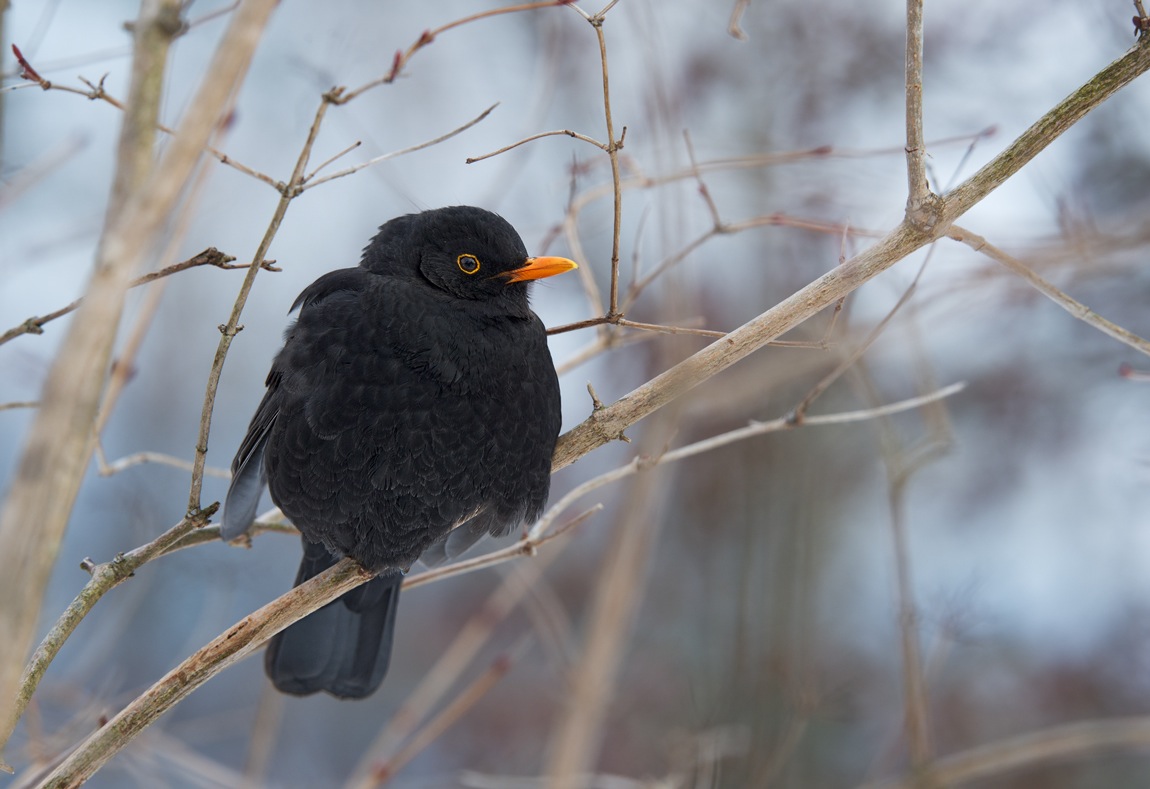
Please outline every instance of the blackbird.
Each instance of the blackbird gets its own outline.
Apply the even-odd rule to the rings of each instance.
[[[327,272],[302,292],[291,307],[300,311],[266,377],[266,391],[234,459],[222,522],[223,538],[232,540],[250,527],[265,483],[273,500],[302,533],[303,557],[295,582],[297,586],[345,557],[352,557],[378,576],[281,632],[269,642],[265,670],[278,690],[300,696],[322,691],[341,698],[365,698],[378,688],[388,667],[401,579],[417,558],[431,565],[458,555],[485,534],[503,534],[540,516],[549,494],[551,459],[561,422],[560,393],[542,322],[528,305],[529,282],[577,268],[575,262],[559,257],[529,257],[520,236],[504,218],[477,207],[455,206],[403,216],[385,223],[365,249],[358,267]]]

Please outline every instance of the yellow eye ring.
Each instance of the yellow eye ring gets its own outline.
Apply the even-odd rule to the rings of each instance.
[[[474,255],[468,254],[463,254],[457,257],[457,267],[464,273],[470,275],[476,274],[480,269],[480,261]]]

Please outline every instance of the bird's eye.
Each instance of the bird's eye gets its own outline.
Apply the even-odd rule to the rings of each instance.
[[[464,254],[457,257],[457,264],[460,270],[464,273],[470,275],[477,273],[480,269],[480,261],[474,255],[468,254]]]

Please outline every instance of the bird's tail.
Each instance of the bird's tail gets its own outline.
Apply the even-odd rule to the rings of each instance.
[[[288,694],[305,695],[323,691],[340,698],[364,698],[373,693],[381,684],[389,663],[402,574],[390,571],[351,591],[282,631],[271,639],[265,655],[265,671],[277,689]],[[304,540],[304,554],[295,583],[296,587],[337,562],[322,545]]]

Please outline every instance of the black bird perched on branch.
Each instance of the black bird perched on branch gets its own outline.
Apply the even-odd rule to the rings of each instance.
[[[342,698],[365,698],[377,689],[388,667],[400,581],[417,558],[433,564],[460,553],[485,534],[502,534],[540,515],[549,493],[551,458],[560,427],[560,392],[543,325],[528,304],[528,283],[576,268],[574,261],[553,257],[529,258],[518,234],[504,219],[484,209],[459,206],[406,215],[384,224],[365,250],[359,267],[332,271],[313,282],[292,305],[301,310],[267,376],[267,390],[233,462],[222,527],[224,539],[233,539],[250,527],[265,483],[274,501],[302,532],[304,556],[295,581],[297,586],[348,555],[380,575],[273,637],[266,652],[265,670],[279,691],[302,695],[323,691]]]

